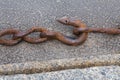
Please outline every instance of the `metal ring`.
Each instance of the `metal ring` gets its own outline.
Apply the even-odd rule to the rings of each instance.
[[[43,38],[42,37],[36,38],[28,37],[28,35],[34,32],[41,32],[41,33],[47,30],[45,28],[33,27],[30,29],[24,34],[23,39],[25,41],[31,43],[39,43],[43,42],[47,40],[47,37]],[[39,36],[40,36],[40,35],[39,34]]]
[[[4,45],[8,45],[9,46],[14,45],[20,42],[21,40],[21,38],[15,39],[12,37],[12,39],[7,40],[9,39],[4,39],[0,38],[0,44]],[[0,37],[7,35],[14,35],[18,33],[19,31],[15,29],[8,29],[0,31]]]

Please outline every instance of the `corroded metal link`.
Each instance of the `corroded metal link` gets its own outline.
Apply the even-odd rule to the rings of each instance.
[[[6,35],[13,35],[13,36],[18,33],[19,33],[19,30],[13,29],[6,29],[1,31],[0,32],[0,44],[5,45],[14,45],[20,42],[21,40],[21,38],[15,39],[14,38],[7,40],[9,39],[1,38],[2,37]]]
[[[34,32],[42,32],[47,31],[45,28],[41,27],[33,27],[28,30],[24,32],[22,31],[18,32],[20,33],[15,34],[14,38],[21,38],[30,34]]]
[[[61,41],[61,42],[66,44],[69,45],[75,46],[83,43],[87,38],[87,33],[82,33],[82,35],[81,35],[76,38],[71,37],[63,35],[63,34],[56,32],[52,32],[52,35],[49,35],[49,32],[45,33],[44,32],[40,35],[43,37],[47,37],[51,39],[51,38],[54,39]],[[51,33],[51,32],[50,31],[50,33]]]
[[[56,33],[56,34],[55,38],[64,43],[70,45],[74,46],[82,44],[84,41],[85,43],[85,39],[86,40],[88,36],[88,32],[84,32],[80,34],[75,33],[73,34],[77,35],[77,38],[73,38],[75,39],[67,37],[62,35],[63,34]],[[73,21],[66,17],[63,17],[63,18],[56,20],[59,22],[65,25],[69,25],[74,27],[75,28],[86,28],[86,26],[82,21],[78,20],[73,20]]]
[[[113,28],[90,28],[86,27],[88,28],[78,28],[74,29],[74,31],[72,32],[77,33],[90,32],[88,33],[92,32],[96,33],[100,33],[113,34],[115,35],[120,34],[120,29],[115,28],[117,29]]]
[[[41,39],[40,34],[38,38],[28,37],[28,35],[34,32],[38,32],[43,33],[41,32],[48,31],[44,28],[36,27],[32,27],[32,28],[25,32],[21,32],[15,35],[14,38],[23,38],[24,41],[31,43],[40,43],[48,40],[46,39],[48,38],[42,38]]]
[[[14,29],[7,29],[0,31],[0,44],[7,45],[14,45],[18,43],[23,40],[30,43],[39,43],[49,40],[53,39],[61,41],[62,43],[66,43],[65,44],[74,46],[79,45],[85,42],[88,36],[88,33],[93,32],[105,33],[110,34],[120,34],[120,29],[110,28],[90,28],[85,25],[82,21],[78,20],[70,20],[69,18],[65,17],[62,18],[57,20],[59,22],[65,25],[73,26],[73,34],[77,36],[76,37],[72,37],[61,34],[63,33],[52,31],[50,31],[42,27],[33,27],[26,31],[22,31]],[[38,37],[37,38],[28,36],[32,33],[35,33],[33,32],[38,32],[40,33]],[[4,36],[6,35],[13,35],[11,39],[5,39],[5,37]],[[3,36],[4,38],[2,38]]]

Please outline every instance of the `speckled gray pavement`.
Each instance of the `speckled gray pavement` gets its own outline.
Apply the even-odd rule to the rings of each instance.
[[[120,57],[119,58],[120,50],[120,35],[110,35],[98,33],[90,33],[87,40],[84,44],[77,46],[69,46],[55,40],[51,41],[48,41],[44,43],[36,44],[31,44],[23,41],[17,45],[13,46],[6,46],[0,45],[0,70],[1,74],[11,74],[13,73],[14,75],[6,75],[8,76],[2,75],[0,76],[0,80],[55,80],[108,80],[120,80]],[[46,28],[50,30],[58,31],[69,36],[73,36],[72,33],[72,27],[63,25],[57,22],[56,19],[66,16],[70,17],[72,19],[79,19],[83,21],[89,27],[105,27],[120,28],[120,0],[0,0],[0,30],[8,28],[14,28],[19,29],[24,31],[27,30],[33,26],[41,26]],[[69,69],[71,70],[66,70],[60,71],[41,73],[35,74],[34,72],[41,72],[47,69],[50,71],[55,70],[61,67],[64,69]],[[97,67],[82,69],[71,69],[72,68],[79,68],[77,67],[82,68],[80,66],[88,67],[93,65],[96,66],[105,65],[109,65],[110,66],[106,66]],[[29,69],[33,71],[33,74],[24,74],[27,70],[29,73]],[[32,60],[35,65],[32,65]],[[39,61],[35,63],[34,62],[34,61]],[[88,57],[90,56],[95,56],[93,57]],[[42,61],[47,61],[45,62],[40,62]],[[74,58],[75,59],[70,59],[70,58]],[[16,64],[11,64],[11,63],[15,63]],[[54,60],[52,61],[50,62],[50,60]],[[50,64],[46,64],[46,63],[50,63]],[[110,65],[114,65],[115,66],[111,66]],[[14,74],[15,73],[19,73],[18,74]],[[39,66],[34,66],[37,65]],[[45,66],[48,65],[50,66]],[[68,66],[70,67],[65,67]]]
[[[109,27],[118,28],[120,24],[120,0],[49,0],[0,0],[0,29],[5,29],[10,27],[22,30],[26,30],[32,27],[33,26],[43,26],[48,29],[58,31],[66,35],[72,35],[72,27],[65,26],[57,22],[56,19],[65,16],[67,16],[73,19],[80,19],[88,25],[86,26],[95,27]],[[48,41],[44,43],[36,44],[31,44],[24,42],[24,41],[19,44],[15,46],[10,46],[12,47],[0,45],[0,64],[13,63],[23,62],[28,61],[41,61],[57,59],[66,58],[71,58],[80,57],[88,55],[92,55],[111,54],[119,54],[120,52],[120,35],[110,35],[98,33],[90,33],[88,38],[86,42],[82,45],[76,46],[69,46],[55,40],[51,41]]]
[[[51,72],[38,74],[33,74],[25,75],[27,74],[22,74],[7,76],[2,76],[1,75],[0,80],[120,80],[120,67],[118,66],[106,66],[104,67],[97,67],[82,69],[75,69],[77,70],[72,69],[68,70],[60,71]]]

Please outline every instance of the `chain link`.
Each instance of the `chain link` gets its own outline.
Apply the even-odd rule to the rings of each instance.
[[[46,41],[55,39],[61,41],[63,43],[74,46],[79,45],[85,42],[88,36],[88,33],[91,32],[107,33],[108,34],[120,34],[120,29],[110,28],[88,28],[84,23],[79,20],[70,20],[69,18],[65,17],[63,18],[57,20],[57,21],[65,25],[69,25],[74,27],[73,30],[73,34],[77,36],[75,38],[73,37],[68,36],[61,34],[63,33],[52,31],[50,31],[42,27],[33,27],[28,30],[24,32],[16,29],[8,29],[0,31],[0,44],[5,45],[9,45],[9,46],[17,44],[21,41],[23,40],[30,43],[39,43],[44,42]],[[39,37],[35,38],[33,37],[29,37],[30,34],[35,32],[39,32],[39,34],[40,32]],[[5,39],[4,36],[6,35],[12,35],[12,38],[10,39]]]

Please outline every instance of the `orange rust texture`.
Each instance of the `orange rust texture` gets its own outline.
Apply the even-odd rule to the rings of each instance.
[[[120,29],[110,28],[89,28],[80,20],[70,20],[69,18],[65,17],[63,18],[57,20],[57,21],[65,25],[69,25],[74,27],[73,30],[73,34],[77,36],[74,38],[75,37],[71,37],[61,34],[63,33],[52,31],[50,31],[42,27],[33,27],[28,30],[24,32],[16,29],[7,29],[0,31],[0,44],[5,45],[10,45],[8,46],[18,44],[19,42],[23,40],[30,43],[39,43],[44,42],[48,40],[55,39],[61,41],[61,42],[66,44],[69,45],[74,46],[79,45],[85,42],[88,36],[88,33],[93,32],[105,33],[110,34],[120,34]],[[38,32],[40,33],[39,37],[35,38],[36,37],[31,37],[27,36],[29,35],[34,32]],[[10,39],[1,38],[6,35],[13,35],[11,39]]]

